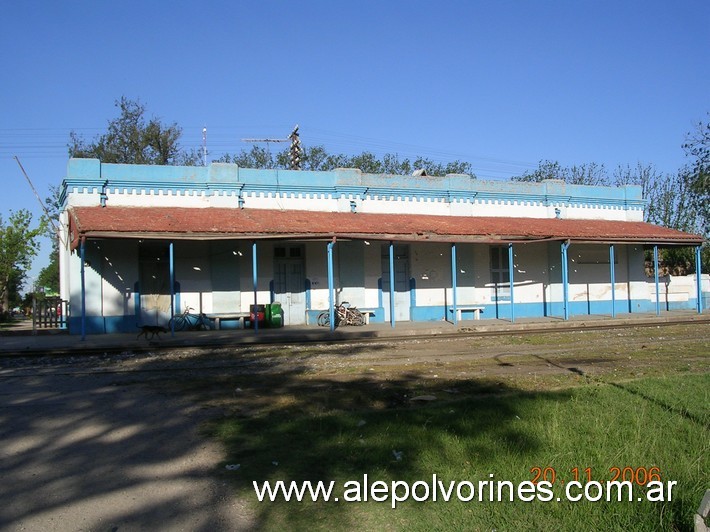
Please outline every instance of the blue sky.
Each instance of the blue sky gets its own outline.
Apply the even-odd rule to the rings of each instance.
[[[653,163],[662,172],[673,172],[686,162],[681,146],[686,134],[710,109],[710,1],[644,1],[506,1],[268,1],[29,1],[4,3],[0,23],[0,173],[6,190],[0,197],[0,213],[5,219],[11,209],[28,208],[39,215],[39,208],[13,157],[18,155],[41,195],[65,176],[69,131],[74,130],[89,140],[102,132],[116,112],[114,101],[123,95],[144,102],[150,114],[183,126],[183,146],[199,148],[204,125],[211,158],[250,147],[241,138],[285,137],[297,122],[304,145],[323,144],[329,152],[422,155],[438,161],[459,159],[471,162],[479,179],[505,179],[536,167],[539,160],[557,160],[566,165],[596,162],[613,169],[619,164]],[[37,257],[35,271],[46,263],[45,257]]]

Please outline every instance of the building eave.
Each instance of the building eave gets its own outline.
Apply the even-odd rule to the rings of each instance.
[[[667,246],[694,246],[703,244],[703,237],[642,222],[606,220],[420,215],[416,214],[386,214],[255,209],[147,207],[72,207],[70,211],[72,241],[75,248],[79,238],[113,238],[183,240],[329,239],[333,237],[350,239],[412,242],[525,243],[568,240],[575,243],[639,244]]]

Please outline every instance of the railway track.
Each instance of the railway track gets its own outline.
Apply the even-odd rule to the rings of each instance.
[[[561,329],[529,329],[502,334],[460,333],[431,336],[409,336],[363,339],[344,339],[337,342],[279,343],[275,342],[257,345],[170,347],[134,350],[120,349],[105,349],[92,353],[34,353],[22,356],[0,358],[0,379],[44,375],[139,374],[161,378],[162,374],[217,373],[237,370],[241,374],[264,374],[297,368],[306,371],[324,371],[329,365],[359,368],[374,364],[380,367],[401,365],[405,360],[408,364],[448,363],[490,359],[511,360],[516,357],[545,355],[566,356],[582,353],[592,347],[612,354],[616,350],[639,350],[649,346],[679,342],[700,342],[703,346],[710,342],[709,321],[690,320],[670,323],[655,323],[646,327],[635,324],[620,324],[612,326],[576,327]],[[623,332],[632,329],[642,330],[650,327],[666,331],[683,328],[681,336],[677,332],[667,335],[629,336]],[[574,334],[605,331],[618,331],[617,335],[593,339],[571,338]],[[548,335],[548,341],[541,340],[539,345],[526,344],[526,338],[534,335]],[[507,341],[498,343],[493,340],[504,335]],[[483,339],[481,343],[471,344],[477,338]],[[702,357],[710,353],[698,353]]]

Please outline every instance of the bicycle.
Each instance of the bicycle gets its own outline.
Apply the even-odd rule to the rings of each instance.
[[[168,328],[175,331],[192,330],[210,330],[214,327],[212,323],[204,313],[194,314],[190,313],[191,310],[195,310],[192,307],[186,306],[184,312],[171,318],[168,324]]]
[[[341,325],[361,326],[365,324],[365,319],[361,312],[355,307],[350,306],[349,302],[343,302],[334,308],[335,326],[337,327]],[[330,311],[322,311],[317,318],[317,324],[320,326],[330,326]]]

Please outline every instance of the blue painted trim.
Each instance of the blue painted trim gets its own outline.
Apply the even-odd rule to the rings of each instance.
[[[426,306],[414,307],[410,309],[410,314],[412,322],[435,321],[439,322],[443,320],[448,320],[448,313],[451,309],[443,305],[433,305],[431,306]]]
[[[656,315],[660,315],[660,298],[659,275],[658,245],[654,245],[653,248],[654,272],[655,287],[656,295]]]
[[[129,333],[135,338],[136,323],[134,314],[123,316],[86,316],[86,334],[119,333]],[[443,306],[424,306],[411,308],[411,321],[416,322],[434,321],[439,322],[446,318],[451,309]],[[611,300],[586,302],[570,302],[570,310],[575,315],[610,315],[611,309]],[[540,318],[546,316],[545,305],[538,302],[516,303],[515,308],[516,319],[523,318]],[[651,314],[654,310],[654,304],[650,299],[629,301],[617,299],[616,304],[616,311],[620,314],[628,313],[628,308],[633,307],[636,312]],[[698,304],[694,297],[689,300],[682,302],[670,302],[667,307],[669,311],[686,310],[695,310]],[[481,314],[481,320],[496,320],[496,303],[491,304],[477,305],[484,308]],[[82,320],[80,316],[70,316],[67,322],[70,335],[79,335]],[[386,323],[384,307],[372,308],[376,314],[370,318],[371,323]],[[312,309],[307,311],[309,323],[315,323],[318,315],[325,309]],[[473,313],[462,311],[463,321],[473,321]],[[709,293],[704,293],[703,297],[708,298]]]
[[[568,260],[568,249],[570,245],[569,241],[561,243],[561,255],[562,273],[563,295],[563,308],[564,320],[569,320],[570,315],[569,294],[569,283]]]
[[[141,313],[140,296],[141,298],[140,289],[140,284],[137,280],[134,284],[133,296],[134,302],[134,313],[137,321],[141,318]]]
[[[668,311],[696,309],[697,307],[697,298],[692,298],[685,302],[668,302],[665,306]]]
[[[391,327],[394,328],[395,326],[395,282],[394,259],[394,243],[390,240],[389,247],[389,263],[390,269],[389,273],[390,281],[390,317]]]
[[[696,246],[695,250],[696,272],[696,305],[697,311],[700,315],[703,310],[702,282],[702,273],[701,246]]]
[[[583,315],[610,315],[612,308],[611,300],[603,301],[574,301],[569,304],[570,314],[578,316]],[[453,309],[435,305],[433,306],[422,306],[410,309],[413,322],[435,321],[440,322]],[[515,303],[515,310],[516,319],[523,318],[540,318],[546,316],[545,306],[537,301],[528,303]],[[628,306],[633,306],[639,313],[653,313],[653,304],[649,299],[628,301],[617,299],[616,304],[616,311],[620,314],[628,313]],[[496,315],[498,309],[495,303],[475,305],[484,308],[481,312],[481,320],[489,320],[506,319],[507,312],[501,313],[504,317],[502,318]],[[683,310],[694,309],[696,305],[695,299],[685,302],[671,303],[668,310]],[[473,321],[473,311],[462,311],[462,321]]]
[[[356,197],[362,201],[371,200],[422,202],[431,201],[449,203],[492,204],[536,206],[556,206],[619,210],[643,210],[647,201],[620,197],[594,196],[595,190],[585,190],[578,195],[508,190],[467,190],[438,188],[422,188],[414,186],[400,188],[390,186],[366,187],[367,193],[348,193],[342,188],[360,188],[316,183],[309,185],[259,182],[247,183],[200,183],[196,181],[183,182],[174,177],[159,181],[145,180],[110,180],[106,186],[106,180],[64,179],[64,187],[73,193],[101,194],[103,190],[115,194],[137,195],[150,193],[186,196],[217,195],[235,197],[239,208],[245,208],[245,197],[293,197],[309,199]],[[265,181],[262,176],[255,181]],[[481,180],[479,186],[488,182]],[[371,175],[376,178],[381,176]]]
[[[255,319],[253,320],[254,324],[254,330],[256,335],[258,332],[258,321],[259,323],[258,314],[258,285],[257,242],[253,240],[252,245],[252,258],[253,280],[253,285],[254,305],[253,310]]]
[[[611,313],[612,319],[616,317],[615,279],[615,253],[614,244],[609,244],[610,270],[611,297],[612,304],[611,309]]]
[[[509,242],[508,247],[509,273],[510,295],[510,301],[511,303],[510,308],[511,322],[514,323],[515,321],[515,311],[514,288],[514,261],[513,244]]]
[[[334,308],[335,304],[334,289],[334,277],[333,254],[333,248],[336,243],[332,241],[327,244],[327,261],[328,283],[329,314],[330,331],[333,332],[335,329],[335,312]]]
[[[451,247],[451,261],[452,283],[452,292],[453,314],[453,321],[454,325],[458,325],[457,298],[457,267],[456,244],[452,242]]]
[[[103,164],[97,160],[70,159],[67,169],[67,176],[63,182],[61,197],[66,199],[67,191],[100,195],[96,202],[104,203],[108,194],[161,194],[173,194],[183,196],[209,196],[216,195],[234,197],[239,208],[244,208],[244,198],[262,195],[271,197],[336,198],[343,197],[361,201],[371,198],[387,200],[405,200],[413,202],[444,202],[490,204],[583,207],[595,209],[628,210],[643,210],[647,203],[642,197],[640,187],[631,185],[619,187],[583,186],[552,182],[528,183],[475,180],[467,175],[450,175],[443,177],[420,177],[362,173],[358,170],[344,169],[325,172],[303,171],[242,169],[235,165],[214,163],[207,167],[194,167]]]
[[[175,304],[175,309],[177,309],[179,314],[180,311],[181,312],[182,307],[181,302],[181,284],[178,280],[174,282]]]
[[[108,199],[107,190],[108,181],[104,181],[100,194],[100,206],[102,207],[106,207],[106,203]]]
[[[169,246],[169,274],[170,296],[170,312],[171,320],[170,318],[171,337],[175,335],[174,326],[175,324],[172,318],[175,314],[175,273],[174,250],[174,243],[170,241]]]
[[[310,279],[306,278],[304,282],[305,295],[306,301],[306,309],[310,309],[311,308],[312,298],[311,289],[312,291],[312,285]]]
[[[412,278],[409,279],[409,285],[410,303],[410,307],[415,307],[416,305],[416,279],[412,277]]]
[[[378,307],[380,307],[384,308],[384,305],[383,300],[384,302],[383,293],[383,281],[382,277],[379,277],[377,282],[378,292]]]
[[[273,279],[269,281],[270,301],[270,303],[273,303],[275,300],[275,291],[274,286],[275,284]]]
[[[105,317],[99,316],[86,316],[85,320],[85,335],[120,333],[127,333],[132,334],[134,339],[136,332],[136,325],[135,316],[109,316]],[[70,334],[75,334],[75,331],[80,329],[82,320],[81,317],[70,317],[67,322]]]
[[[80,269],[81,291],[81,341],[85,340],[86,334],[86,294],[85,271],[85,239],[82,237],[80,244],[80,255],[81,265]]]

